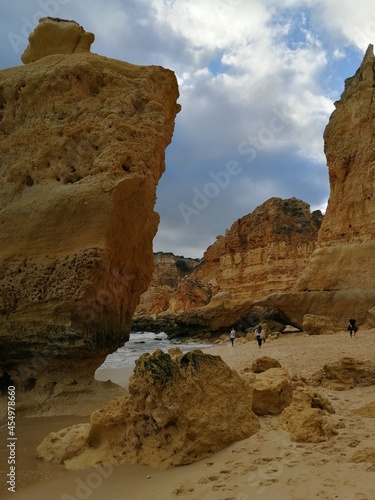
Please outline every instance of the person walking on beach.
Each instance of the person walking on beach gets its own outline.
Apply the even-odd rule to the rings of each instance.
[[[234,340],[236,336],[236,332],[233,326],[230,332],[230,339],[232,346],[233,348],[234,346]]]
[[[265,333],[261,325],[259,325],[256,329],[254,333],[254,335],[258,343],[259,348],[261,348],[262,344],[262,343],[265,339]]]
[[[358,327],[356,325],[356,318],[355,320],[352,316],[349,320],[349,324],[347,330],[349,331],[350,335],[351,338],[353,333],[354,333],[354,337],[357,331],[358,331]]]

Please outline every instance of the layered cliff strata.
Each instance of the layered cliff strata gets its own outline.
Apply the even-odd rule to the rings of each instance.
[[[25,66],[0,71],[0,325],[2,384],[11,379],[26,395],[47,393],[51,397],[60,379],[73,384],[82,376],[91,383],[94,370],[108,354],[124,343],[128,337],[133,313],[141,293],[147,289],[153,270],[152,240],[158,227],[158,216],[154,211],[156,185],[165,168],[165,150],[172,137],[175,115],[179,111],[177,82],[173,72],[156,66],[141,67],[90,53],[89,46],[93,38],[74,22],[44,18],[30,37],[30,45],[23,57]],[[44,388],[38,383],[43,372]],[[51,47],[58,47],[57,53],[51,53]]]
[[[214,244],[209,247],[204,255],[204,262],[195,273],[196,278],[210,284],[215,292],[222,290],[230,292],[232,298],[241,300],[250,297],[254,300],[274,291],[283,291],[291,288],[306,265],[315,247],[318,233],[322,222],[322,215],[320,211],[311,212],[308,204],[295,198],[287,199],[271,198],[257,208],[250,214],[236,221],[224,236],[219,236]]]
[[[335,329],[345,328],[350,315],[354,315],[360,324],[366,324],[370,327],[375,326],[375,292],[374,288],[375,270],[375,196],[375,152],[374,148],[375,100],[375,61],[372,44],[367,50],[362,63],[355,75],[345,81],[345,89],[332,114],[324,133],[325,150],[329,172],[330,194],[328,206],[318,238],[317,247],[294,289],[294,293],[288,296],[275,295],[270,297],[265,303],[275,306],[283,310],[294,324],[302,325],[305,313],[332,318]]]
[[[248,312],[253,302],[273,292],[291,290],[309,260],[315,248],[318,233],[322,220],[322,215],[320,211],[311,212],[308,204],[295,198],[287,199],[271,198],[248,215],[236,221],[224,236],[219,236],[214,244],[207,249],[201,262],[194,270],[180,280],[176,289],[170,295],[167,306],[163,302],[163,308],[158,310],[154,302],[149,310],[137,308],[135,326],[149,324],[153,330],[161,329],[170,333],[174,331],[191,333],[207,330],[213,331],[226,328]],[[142,296],[141,303],[145,301]]]
[[[136,316],[148,315],[155,316],[161,312],[169,308],[171,295],[175,292],[183,278],[189,275],[199,264],[199,259],[191,259],[180,256],[176,256],[172,253],[158,252],[154,254],[154,270],[149,288],[141,296],[135,312]]]

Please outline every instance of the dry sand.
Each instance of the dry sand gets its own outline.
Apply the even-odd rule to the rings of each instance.
[[[363,418],[352,411],[369,403],[375,403],[375,386],[339,392],[326,389],[318,389],[330,400],[336,411],[335,419],[343,419],[345,425],[336,436],[321,444],[291,443],[288,432],[277,430],[277,417],[261,417],[261,431],[246,440],[235,443],[209,458],[193,464],[165,471],[138,465],[126,465],[79,471],[67,471],[63,466],[46,464],[36,460],[35,448],[49,432],[85,420],[75,417],[20,419],[17,423],[17,490],[15,494],[6,492],[4,478],[8,468],[3,451],[1,455],[1,498],[25,500],[162,500],[171,499],[196,500],[200,499],[235,500],[307,500],[312,499],[375,500],[375,463],[365,462],[356,464],[349,461],[356,450],[375,447],[375,418]],[[307,336],[303,334],[288,334],[275,341],[268,341],[260,350],[255,342],[234,346],[226,345],[206,351],[219,355],[233,368],[241,372],[262,354],[274,357],[293,375],[309,376],[328,362],[339,360],[345,356],[375,361],[375,330],[361,331],[353,339],[345,332],[329,336]],[[129,370],[101,373],[103,379],[122,380],[129,375]],[[1,429],[1,442],[5,443],[5,429]]]

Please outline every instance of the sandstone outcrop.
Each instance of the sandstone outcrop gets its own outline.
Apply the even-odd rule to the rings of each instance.
[[[286,430],[290,432],[292,441],[303,442],[318,443],[327,440],[337,433],[337,429],[339,425],[331,416],[335,412],[332,406],[328,400],[319,394],[308,389],[297,388],[294,393],[292,402],[281,414],[278,421],[279,428]]]
[[[24,53],[22,54],[21,59],[24,64],[34,62],[46,56],[57,54],[71,54],[79,52],[89,52],[92,44],[95,38],[93,33],[86,32],[80,25],[73,20],[68,21],[56,18],[45,17],[40,19],[38,25],[29,37],[29,44]]]
[[[277,360],[271,357],[267,356],[263,356],[261,357],[256,359],[253,363],[251,368],[252,372],[257,374],[265,371],[271,368],[281,368],[280,362]]]
[[[375,302],[375,292],[373,284],[375,277],[375,195],[375,177],[374,173],[375,153],[373,146],[373,134],[375,118],[375,61],[372,44],[367,50],[362,63],[355,75],[345,81],[345,88],[324,132],[325,150],[329,172],[330,196],[326,213],[320,230],[316,249],[291,294],[276,294],[259,304],[276,307],[288,317],[291,324],[302,327],[304,314],[331,317],[336,331],[344,328],[352,313],[359,323],[372,328],[375,324],[373,309]]]
[[[81,424],[77,424],[59,431],[50,433],[37,448],[38,456],[43,458],[46,462],[59,463],[63,464],[68,461],[73,459],[83,450],[86,445],[89,434],[90,425],[86,423]]]
[[[134,318],[137,319],[137,324],[140,325],[144,314],[155,318],[160,313],[166,310],[170,307],[171,296],[176,290],[178,286],[185,276],[189,275],[199,263],[199,259],[191,259],[180,256],[176,256],[172,253],[158,252],[154,254],[154,270],[150,284],[146,292],[141,295],[139,303],[136,308]],[[198,300],[200,288],[198,285],[194,292]],[[194,301],[193,297],[189,296],[188,297],[192,303]],[[180,310],[184,308],[176,306]],[[138,329],[143,329],[138,326]]]
[[[292,385],[289,377],[287,371],[281,368],[269,368],[269,369],[256,375],[256,376],[253,386],[253,401],[252,408],[255,414],[259,416],[270,415],[278,415],[291,403],[293,395]]]
[[[74,22],[43,18],[40,25],[30,37],[30,45],[23,58],[27,65],[0,71],[0,323],[2,385],[6,380],[18,387],[18,403],[25,394],[42,405],[43,397],[53,398],[55,388],[63,379],[67,390],[86,379],[86,387],[93,382],[94,371],[104,359],[128,338],[134,310],[140,296],[148,287],[153,269],[152,241],[158,227],[158,216],[154,211],[157,183],[165,168],[165,150],[172,137],[175,115],[179,111],[177,82],[173,72],[157,66],[141,67],[90,53],[88,41],[93,38]]]
[[[324,365],[324,367],[311,376],[308,380],[309,385],[326,387],[337,390],[347,390],[358,386],[363,387],[373,385],[375,385],[375,362],[369,361],[357,360],[353,358],[345,357],[335,363]]]
[[[219,236],[214,244],[207,249],[204,255],[204,261],[194,274],[196,278],[212,285],[213,289],[217,291],[229,291],[233,300],[242,300],[250,297],[253,301],[272,292],[288,290],[295,282],[302,270],[306,265],[315,247],[318,231],[322,222],[322,215],[320,211],[311,212],[308,204],[295,198],[287,199],[271,198],[257,208],[250,214],[236,221],[224,236]]]
[[[331,334],[334,333],[334,325],[332,319],[329,317],[318,316],[311,314],[305,314],[303,318],[303,322],[302,327],[304,332],[309,335]]]
[[[149,313],[144,307],[141,312],[146,325],[148,316],[151,330],[161,329],[169,334],[176,330],[181,334],[226,329],[249,313],[252,304],[258,299],[276,291],[283,292],[291,289],[314,251],[318,233],[322,220],[322,215],[320,211],[311,212],[308,204],[295,198],[287,199],[271,198],[248,215],[236,221],[224,236],[219,236],[214,244],[207,249],[201,262],[192,272],[180,281],[177,288],[169,297],[168,306],[163,303],[163,309],[149,308]],[[134,325],[139,325],[140,315],[137,308]]]
[[[38,448],[38,455],[46,460],[65,464],[66,468],[75,469],[89,467],[98,464],[139,463],[163,469],[196,461],[208,456],[232,442],[251,436],[259,430],[259,422],[251,409],[252,403],[251,392],[238,374],[227,366],[219,356],[212,356],[197,350],[175,358],[158,350],[153,355],[145,354],[137,360],[135,369],[129,383],[129,396],[115,399],[107,406],[93,413],[90,424],[70,428],[48,435]]]

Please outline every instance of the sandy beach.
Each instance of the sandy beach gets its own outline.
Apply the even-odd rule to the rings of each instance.
[[[48,433],[76,423],[88,421],[88,417],[24,418],[17,421],[17,484],[15,493],[7,493],[4,478],[8,468],[4,454],[0,458],[2,481],[1,486],[2,498],[25,500],[71,500],[75,499],[108,500],[149,500],[182,499],[249,500],[255,498],[267,500],[307,500],[317,498],[327,500],[371,500],[375,498],[375,458],[368,462],[354,463],[350,461],[354,453],[365,448],[375,448],[375,409],[370,418],[356,414],[355,410],[371,403],[375,406],[375,385],[343,391],[318,388],[319,392],[329,399],[336,412],[334,418],[344,423],[338,434],[328,441],[317,444],[291,442],[288,432],[277,429],[277,417],[260,417],[261,430],[250,438],[233,444],[208,458],[192,464],[168,470],[159,470],[139,465],[125,465],[78,471],[67,471],[63,466],[43,463],[36,458],[36,447]],[[276,358],[291,376],[309,376],[328,363],[348,356],[360,360],[375,360],[375,330],[360,330],[355,338],[350,338],[347,331],[328,336],[308,336],[302,333],[287,334],[274,341],[268,340],[260,350],[254,341],[244,344],[219,346],[206,352],[221,356],[228,365],[240,373],[250,368],[253,361],[262,355]],[[124,387],[131,370],[126,369],[108,370],[96,375],[102,380],[120,381]],[[5,443],[5,428],[1,428],[0,438]]]

